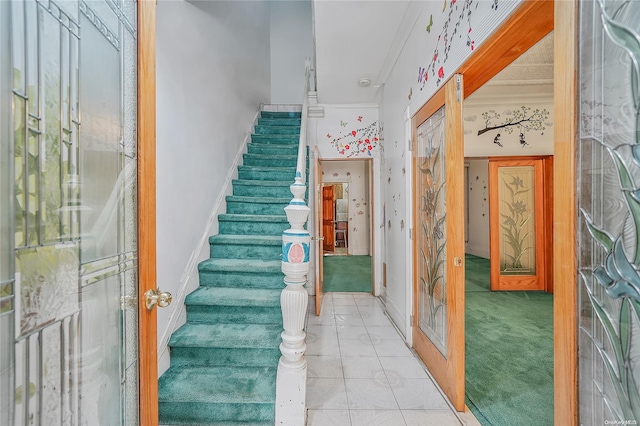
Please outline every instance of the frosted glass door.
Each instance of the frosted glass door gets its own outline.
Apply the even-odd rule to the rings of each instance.
[[[640,273],[640,90],[640,1],[600,1],[580,2],[579,65],[579,96],[578,185],[577,189],[579,206],[577,254],[578,270],[578,370],[580,423],[586,426],[608,424],[637,424],[640,418]]]
[[[506,157],[489,159],[490,248],[491,256],[491,290],[546,290],[546,265],[545,258],[548,254],[546,229],[552,198],[550,191],[545,191],[545,186],[550,185],[545,178],[546,157],[519,159]],[[547,179],[552,178],[547,170]]]
[[[414,188],[414,288],[414,346],[431,373],[457,410],[464,410],[464,249],[464,168],[463,149],[461,84],[462,77],[457,75],[444,86],[441,93],[423,107],[414,118],[414,144],[412,148]]]
[[[138,423],[137,248],[136,60],[136,2],[132,0],[25,0],[0,3],[0,111],[1,135],[0,210],[1,215],[0,308],[1,349],[0,421],[1,425],[132,425]]]

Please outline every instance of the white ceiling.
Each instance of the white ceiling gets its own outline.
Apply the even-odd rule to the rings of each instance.
[[[313,9],[315,26],[316,70],[318,101],[325,104],[364,103],[374,103],[378,84],[386,77],[390,60],[396,59],[391,50],[398,50],[415,20],[416,2],[400,0],[313,0]],[[550,96],[552,91],[553,71],[553,38],[552,33],[523,55],[470,97],[468,101],[476,101],[494,96],[512,96],[516,87],[520,95]],[[371,79],[371,86],[362,88],[357,82],[363,78]]]
[[[313,9],[315,26],[316,72],[318,99],[320,103],[336,104],[351,103],[374,103],[377,80],[385,65],[385,61],[411,1],[400,0],[394,1],[350,0],[346,1],[324,0],[313,0]],[[371,86],[362,88],[358,85],[358,81],[363,78],[371,79]]]

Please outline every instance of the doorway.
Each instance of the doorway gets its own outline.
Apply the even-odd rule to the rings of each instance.
[[[372,223],[371,201],[372,197],[372,159],[363,160],[322,160],[322,180],[320,184],[322,225],[323,251],[322,271],[324,292],[373,292]]]
[[[463,75],[464,98],[469,96],[517,57],[545,36],[553,29],[554,15],[554,5],[556,13],[567,13],[560,36],[556,32],[555,39],[557,46],[554,50],[554,57],[558,58],[558,51],[568,52],[571,43],[566,31],[571,31],[565,24],[573,23],[569,11],[573,6],[564,7],[552,2],[532,2],[522,5],[505,23],[484,46],[479,49],[459,70]],[[464,409],[464,405],[459,403],[459,377],[445,374],[450,370],[449,363],[460,365],[459,352],[464,353],[464,340],[456,339],[458,349],[455,353],[455,359],[444,356],[448,363],[444,366],[434,367],[428,366],[437,381],[458,409]],[[569,318],[560,325],[556,321],[555,328],[556,344],[560,335],[567,342],[555,347],[555,362],[559,359],[559,352],[565,360],[562,365],[569,368],[561,373],[565,376],[575,369],[572,352],[569,347],[572,340],[568,326],[573,321]],[[442,93],[434,96],[413,118],[413,126],[414,132],[429,119],[439,106],[445,104],[446,95]],[[565,379],[560,379],[556,369],[554,384],[556,407],[559,400],[568,401],[575,395],[575,388]],[[554,80],[558,81],[558,75],[566,85],[570,85],[572,65],[565,62],[554,70]],[[553,102],[563,124],[570,121],[576,108],[560,109],[558,103]],[[459,322],[451,322],[443,321],[447,338],[451,335],[459,336],[459,331],[451,327],[462,327]],[[575,399],[573,404],[555,414],[556,422],[561,418],[570,423],[567,416],[575,407]],[[453,252],[451,257],[447,256],[447,276],[451,265],[462,265],[460,256]],[[558,134],[571,139],[569,126],[562,125],[562,131],[555,131],[554,146],[558,145]],[[446,306],[450,315],[462,315],[458,301],[452,300],[452,304]],[[414,303],[418,303],[420,296],[417,290],[419,283],[418,272],[414,276]],[[414,331],[417,324],[418,311],[414,306]],[[465,237],[460,233],[452,236],[463,243]],[[414,257],[417,264],[420,252],[416,249]],[[463,175],[463,165],[460,159],[460,180]],[[454,203],[446,203],[450,205],[461,204],[460,200]],[[562,294],[570,299],[572,294]],[[463,191],[459,190],[459,196],[462,197]],[[458,123],[450,123],[452,128]],[[459,297],[464,301],[464,293]],[[500,142],[499,138],[491,142]],[[554,89],[556,94],[561,91]],[[557,333],[564,331],[565,335]],[[452,235],[446,237],[451,240]]]
[[[470,172],[466,190],[468,211],[465,273],[466,404],[478,418],[492,424],[504,422],[546,425],[553,423],[553,357],[553,277],[551,269],[553,156],[553,133],[549,131],[553,126],[553,31],[465,100],[465,147],[466,163]],[[533,67],[548,77],[531,82],[523,71]],[[471,120],[478,115],[485,120]]]

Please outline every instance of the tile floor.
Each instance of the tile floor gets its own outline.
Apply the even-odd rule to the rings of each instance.
[[[321,316],[315,316],[315,299],[310,297],[307,321],[307,352],[308,371],[307,388],[308,426],[419,426],[434,425],[441,426],[480,425],[471,413],[455,413],[427,373],[423,364],[407,346],[384,312],[381,302],[370,294],[362,293],[325,293]]]

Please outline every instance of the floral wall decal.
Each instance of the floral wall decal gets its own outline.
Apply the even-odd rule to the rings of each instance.
[[[457,34],[461,38],[463,32],[466,38],[466,45],[473,52],[476,43],[472,36],[471,16],[478,6],[478,0],[466,0],[458,2],[455,0],[445,1],[444,3],[443,14],[448,7],[449,11],[441,31],[438,35],[434,51],[431,57],[431,62],[425,67],[419,67],[418,72],[418,85],[421,91],[430,78],[437,78],[436,85],[439,86],[445,76],[445,70],[444,65],[447,61],[452,47],[452,40]],[[431,33],[433,22],[433,15],[430,15],[430,22],[426,29],[427,33]],[[495,8],[492,5],[493,10],[497,10],[498,0],[495,0]],[[466,25],[462,28],[464,22]]]
[[[350,157],[365,155],[372,156],[371,151],[376,148],[379,140],[378,135],[378,122],[376,121],[366,126],[357,128],[346,132],[340,132],[337,136],[333,137],[329,134],[326,136],[331,140],[331,144],[341,156]],[[358,121],[363,120],[360,116]]]
[[[341,106],[325,106],[325,116],[317,121],[316,133],[317,137],[316,142],[322,159],[341,158],[361,158],[380,157],[382,146],[382,127],[378,119],[378,107],[370,106],[349,107]]]

